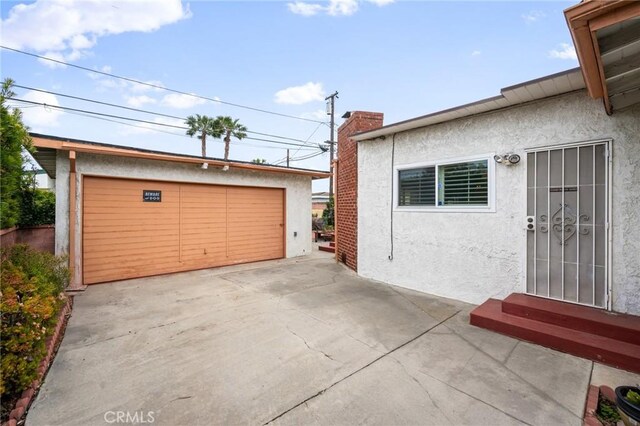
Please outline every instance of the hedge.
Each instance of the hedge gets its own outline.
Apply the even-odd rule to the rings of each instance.
[[[17,245],[0,251],[1,265],[1,303],[0,307],[1,317],[0,347],[2,358],[0,362],[0,392],[3,396],[2,401],[2,417],[5,417],[15,400],[37,377],[37,368],[46,354],[45,341],[54,329],[57,315],[65,302],[64,290],[68,284],[70,276],[66,264],[66,259],[32,249],[26,245]]]

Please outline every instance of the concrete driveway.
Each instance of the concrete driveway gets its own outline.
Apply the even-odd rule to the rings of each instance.
[[[162,425],[261,424],[438,424],[580,424],[593,363],[467,325],[472,306],[363,279],[320,253],[315,253],[310,257],[169,275],[93,286],[76,297],[73,314],[57,357],[27,417],[27,425],[153,423]]]

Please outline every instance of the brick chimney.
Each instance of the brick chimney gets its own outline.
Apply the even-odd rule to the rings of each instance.
[[[358,192],[358,151],[357,142],[349,138],[354,134],[379,128],[383,125],[383,113],[360,111],[351,111],[342,116],[347,120],[338,128],[338,162],[336,174],[336,215],[335,219],[336,229],[336,251],[338,261],[345,263],[351,269],[357,272],[357,240],[358,214],[357,210]]]

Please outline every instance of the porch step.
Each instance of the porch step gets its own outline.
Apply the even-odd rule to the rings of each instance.
[[[571,329],[551,322],[535,320],[534,316],[543,317],[543,311],[536,309],[527,310],[523,305],[513,302],[523,302],[518,298],[513,298],[506,303],[506,310],[516,311],[520,315],[504,312],[505,302],[491,298],[470,313],[470,324],[567,353],[630,371],[640,373],[640,345],[619,340],[606,335],[580,330],[574,328],[580,321],[564,321],[571,324]],[[589,330],[593,331],[595,327],[592,320],[583,323],[590,326]],[[631,317],[635,322],[634,327],[640,321],[639,317]],[[575,305],[571,305],[584,309],[594,309]],[[557,316],[552,321],[562,321]],[[557,302],[562,304],[564,309],[567,303]],[[553,318],[553,314],[548,317]]]
[[[609,312],[599,309],[517,293],[513,293],[503,300],[501,310],[505,313],[547,323],[558,325],[567,328],[598,335],[634,344],[640,346],[640,317]]]
[[[329,244],[330,247],[335,247],[335,241],[331,241]]]
[[[335,246],[331,245],[328,246],[320,245],[318,247],[320,251],[323,251],[331,253],[335,253]]]

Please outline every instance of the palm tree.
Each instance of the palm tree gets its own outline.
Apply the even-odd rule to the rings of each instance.
[[[215,138],[220,138],[222,135],[222,129],[218,124],[218,120],[208,116],[196,114],[195,116],[192,115],[187,117],[185,124],[189,127],[186,132],[186,134],[192,137],[198,133],[201,133],[197,136],[201,139],[202,147],[202,158],[206,157],[206,137],[211,136]]]
[[[224,159],[228,160],[230,144],[230,140],[231,136],[241,140],[247,136],[247,127],[239,123],[239,119],[234,119],[228,116],[218,116],[216,119],[220,132],[225,135],[224,138],[225,146]]]

